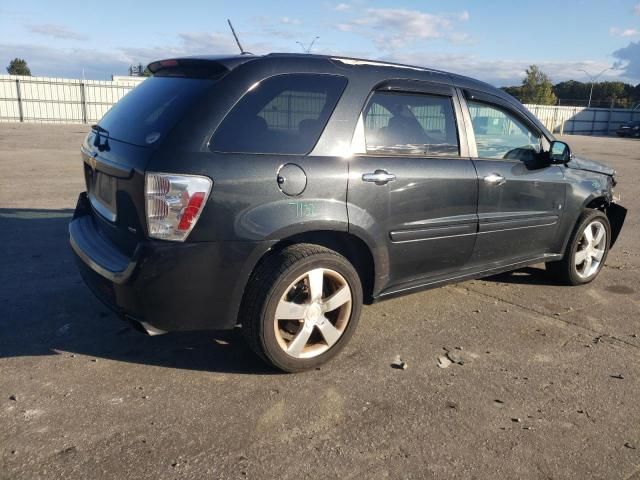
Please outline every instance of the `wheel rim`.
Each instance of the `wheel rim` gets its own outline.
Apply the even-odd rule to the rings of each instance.
[[[584,229],[574,256],[574,263],[577,275],[583,279],[590,278],[598,272],[605,253],[607,237],[606,229],[603,223],[599,221],[593,221]]]
[[[311,358],[319,356],[331,348],[343,335],[350,319],[352,307],[352,293],[349,285],[343,276],[336,271],[324,268],[316,268],[305,273],[291,283],[279,301],[274,317],[274,326],[277,343],[286,354],[295,358]]]

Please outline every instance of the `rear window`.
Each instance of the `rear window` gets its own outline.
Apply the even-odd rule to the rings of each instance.
[[[186,111],[214,82],[214,80],[185,78],[163,77],[150,77],[132,90],[110,109],[98,124],[108,131],[109,137],[137,145],[150,146],[162,138],[177,122]]]
[[[347,83],[346,77],[320,74],[288,74],[271,77],[259,83],[247,93],[242,98],[225,118],[210,141],[211,151],[253,153],[308,154],[317,142]]]

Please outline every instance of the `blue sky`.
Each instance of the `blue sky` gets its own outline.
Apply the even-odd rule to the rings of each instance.
[[[603,78],[640,83],[640,0],[549,0],[523,1],[506,0],[386,1],[361,0],[298,2],[165,0],[92,1],[0,0],[0,64],[5,65],[15,56],[27,59],[34,75],[80,77],[83,67],[87,78],[109,79],[112,74],[126,74],[128,65],[178,55],[236,53],[236,48],[225,21],[231,17],[246,49],[258,54],[274,51],[301,51],[297,41],[308,43],[318,35],[313,52],[397,61],[438,68],[479,78],[499,86],[519,83],[526,67],[533,63],[540,65],[555,82],[569,79],[586,80],[582,69],[594,74],[615,64],[619,69],[604,73]]]

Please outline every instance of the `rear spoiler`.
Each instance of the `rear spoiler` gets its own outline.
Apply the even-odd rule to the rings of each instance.
[[[250,55],[242,55],[244,56],[222,57],[218,58],[214,57],[193,57],[166,59],[153,62],[148,65],[148,70],[155,76],[163,76],[193,78],[216,79],[223,76],[237,66],[257,57]]]

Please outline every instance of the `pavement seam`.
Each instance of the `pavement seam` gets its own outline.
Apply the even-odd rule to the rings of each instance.
[[[635,480],[639,478],[640,478],[640,466],[636,466],[636,468],[629,476],[625,477],[625,479],[623,480]]]
[[[532,313],[536,314],[554,321],[558,321],[565,324],[598,336],[605,336],[616,342],[632,347],[638,351],[640,351],[640,346],[633,343],[609,334],[605,333],[583,326],[562,318],[560,315],[551,315],[533,308],[518,304],[491,294],[474,289],[469,287],[465,287],[468,291],[484,297],[491,298]]]

